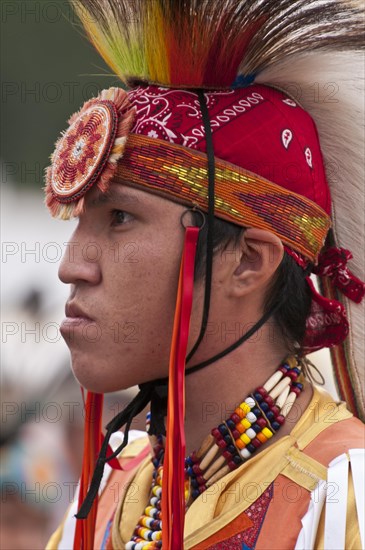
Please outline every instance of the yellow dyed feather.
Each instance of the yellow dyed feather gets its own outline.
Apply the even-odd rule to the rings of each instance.
[[[361,10],[347,0],[271,0],[70,0],[85,29],[89,39],[112,70],[124,82],[142,80],[177,87],[230,87],[238,74],[249,77],[250,83],[258,73],[292,55],[316,50],[341,49],[359,49],[363,43],[361,31]]]

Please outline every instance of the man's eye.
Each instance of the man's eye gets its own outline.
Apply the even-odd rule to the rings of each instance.
[[[112,225],[119,225],[124,224],[130,222],[133,218],[133,216],[122,210],[113,210],[111,214],[112,214]]]

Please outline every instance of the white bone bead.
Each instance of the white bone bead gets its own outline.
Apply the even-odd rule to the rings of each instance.
[[[283,373],[279,371],[276,371],[263,386],[266,391],[269,392],[273,389],[276,384],[280,381],[283,376]]]
[[[205,470],[209,465],[212,461],[215,456],[219,450],[219,449],[218,445],[214,444],[212,448],[210,449],[202,460],[200,464],[200,468],[201,470]]]
[[[291,383],[291,379],[288,377],[284,377],[273,389],[269,394],[273,399],[274,399],[279,396],[286,386],[287,386]]]
[[[225,459],[223,455],[222,455],[216,459],[206,471],[203,472],[203,477],[207,480],[218,471],[221,466],[225,463]]]
[[[284,417],[286,417],[289,413],[296,399],[296,393],[292,392],[291,392],[286,400],[281,412]]]
[[[199,459],[208,451],[215,442],[215,439],[213,435],[212,434],[208,434],[204,440],[201,446],[196,454]]]
[[[288,385],[279,396],[277,400],[276,401],[276,406],[280,408],[281,410],[288,396],[290,391],[290,387]]]
[[[230,469],[228,465],[227,465],[225,466],[224,466],[214,475],[206,482],[206,486],[208,487],[220,479],[225,475],[230,472]]]

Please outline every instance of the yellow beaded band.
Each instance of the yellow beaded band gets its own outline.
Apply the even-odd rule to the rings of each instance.
[[[286,189],[240,167],[216,158],[215,171],[215,213],[217,217],[242,226],[259,228],[271,231],[279,237],[286,245],[302,254],[311,261],[315,263],[331,224],[330,218],[323,209],[309,199]],[[207,156],[203,153],[157,139],[141,135],[129,134],[123,158],[119,162],[114,181],[128,185],[142,187],[183,204],[196,206],[206,212],[208,204],[208,177]]]

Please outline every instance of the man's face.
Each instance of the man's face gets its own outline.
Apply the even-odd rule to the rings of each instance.
[[[184,207],[151,194],[118,184],[112,184],[110,192],[104,195],[96,188],[90,191],[86,196],[84,213],[80,216],[78,225],[70,240],[59,271],[59,277],[65,283],[71,284],[71,291],[66,312],[67,317],[61,327],[62,334],[71,351],[73,371],[79,382],[89,390],[99,392],[114,391],[167,375],[173,321],[180,263],[184,234],[180,221]]]

